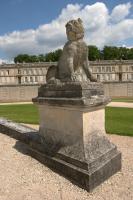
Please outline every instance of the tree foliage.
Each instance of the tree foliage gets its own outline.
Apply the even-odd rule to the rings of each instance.
[[[88,59],[91,61],[99,60],[100,58],[100,51],[97,47],[93,45],[89,45],[88,48],[89,52],[88,55]]]
[[[110,46],[103,46],[105,47],[101,50],[97,48],[97,47],[93,45],[89,45],[88,48],[89,51],[88,56],[89,60],[93,61],[98,60],[118,60],[122,59],[124,60],[133,59],[133,48],[120,47]],[[26,63],[43,62],[58,62],[60,55],[61,57],[62,49],[58,49],[58,50],[51,52],[48,53],[44,55],[43,54],[37,55],[20,54],[14,58],[14,62],[17,63],[21,63],[25,62]]]
[[[59,49],[58,50],[48,53],[45,55],[41,54],[39,55],[35,55],[21,54],[17,55],[14,59],[14,62],[17,63],[28,63],[43,62],[48,62],[52,61],[50,62],[55,62],[59,60],[60,54],[61,56],[62,51],[63,50]]]
[[[17,63],[28,63],[41,62],[45,62],[45,56],[43,54],[37,55],[39,56],[35,55],[21,54],[20,54],[14,58],[14,62]]]
[[[105,46],[103,49],[103,54],[104,60],[119,60],[123,59],[124,60],[128,60],[133,59],[133,48],[129,48],[131,49],[125,47],[121,47],[109,46]]]
[[[47,53],[45,56],[45,61],[47,62],[51,62],[49,61],[53,62],[57,62],[58,61],[60,56],[61,56],[62,51],[63,50],[59,49],[53,52]]]

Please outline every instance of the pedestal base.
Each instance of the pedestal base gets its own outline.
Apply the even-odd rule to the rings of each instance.
[[[39,134],[41,138],[43,149],[44,159],[47,160],[48,165],[69,178],[82,187],[89,191],[91,190],[115,173],[121,169],[121,153],[117,151],[116,146],[109,141],[106,135],[105,126],[105,106],[108,102],[109,99],[103,95],[102,85],[97,83],[74,84],[66,83],[68,84],[54,85],[45,85],[40,88],[39,92],[39,96],[33,100],[37,105],[39,110],[40,120]],[[70,97],[73,93],[73,98]]]
[[[116,173],[121,170],[121,154],[120,152],[116,152],[115,155],[111,156],[111,157],[104,161],[104,163],[97,165],[98,166],[93,169],[90,169],[86,170],[80,167],[75,166],[75,165],[65,161],[66,159],[66,157],[61,159],[57,157],[52,157],[46,154],[43,154],[37,151],[34,151],[34,149],[30,149],[30,155],[32,156],[55,171],[61,175],[62,175],[72,182],[73,183],[86,190],[89,192],[93,190],[94,188],[102,183],[110,177]]]
[[[64,176],[75,184],[88,191],[92,190],[101,183],[117,172],[121,169],[121,153],[117,151],[116,147],[115,146],[107,152],[100,157],[92,161],[88,164],[78,160],[69,157],[62,153],[66,151],[64,151],[64,147],[63,146],[57,154],[56,152],[54,156],[49,155],[41,142],[41,136],[33,129],[25,126],[8,120],[2,119],[0,121],[0,132],[8,135],[26,144],[28,148],[27,149],[27,154],[31,156],[60,174]],[[17,142],[16,144],[16,149],[17,147]]]

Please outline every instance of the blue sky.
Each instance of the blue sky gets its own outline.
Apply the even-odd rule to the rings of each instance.
[[[76,18],[81,17],[84,23],[86,36],[85,39],[88,44],[94,44],[101,48],[105,45],[118,45],[132,47],[133,45],[133,7],[131,1],[123,0],[108,0],[102,1],[82,0],[52,0],[54,1],[48,0],[0,0],[0,59],[4,59],[8,60],[13,59],[13,57],[20,53],[25,53],[34,54],[45,53],[58,48],[62,47],[66,39],[64,26],[67,21],[72,18]]]

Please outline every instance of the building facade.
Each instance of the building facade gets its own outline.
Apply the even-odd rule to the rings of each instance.
[[[104,60],[105,61],[95,61],[90,63],[90,67],[91,65],[92,72],[97,79],[98,81],[103,82],[126,82],[133,81],[133,60],[113,60],[108,61]]]
[[[46,82],[46,75],[48,67],[52,65],[57,65],[57,63],[49,63],[44,62],[46,63],[34,63],[12,64],[6,64],[0,65],[0,102],[2,102],[31,101],[33,97],[36,97],[38,93],[38,87],[42,84]],[[105,95],[113,97],[133,97],[133,61],[98,61],[96,62],[90,62],[90,68],[93,74],[97,79],[97,80],[102,82],[104,83],[104,87]]]
[[[57,63],[49,62],[46,62],[42,63],[31,63],[11,64],[4,64],[0,65],[0,85],[15,85],[20,84],[18,85],[29,84],[41,84],[46,82],[46,75],[48,67],[52,65],[57,65]],[[133,82],[133,60],[125,60],[127,61],[121,60],[116,60],[112,61],[96,61],[90,62],[90,67],[93,74],[98,81],[103,82]]]
[[[4,64],[0,65],[0,85],[14,85],[33,84],[41,84],[46,82],[46,78],[45,80],[47,70],[48,68],[52,63],[34,63],[36,64],[30,63],[24,63],[20,64]],[[53,64],[55,64],[54,62]]]

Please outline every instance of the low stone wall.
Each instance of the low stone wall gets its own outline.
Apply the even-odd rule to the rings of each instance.
[[[31,101],[32,99],[32,98],[36,97],[38,93],[38,89],[39,85],[1,85],[0,88],[0,102],[22,102]],[[116,97],[133,97],[133,82],[107,82],[109,83],[104,83],[104,87],[105,93],[107,96]]]
[[[31,101],[32,98],[37,96],[38,92],[38,89],[39,85],[7,85],[3,85],[1,86],[0,87],[0,102],[18,102]]]
[[[105,93],[107,96],[116,97],[133,97],[133,82],[109,82],[107,83],[108,82],[104,83],[104,87]]]

